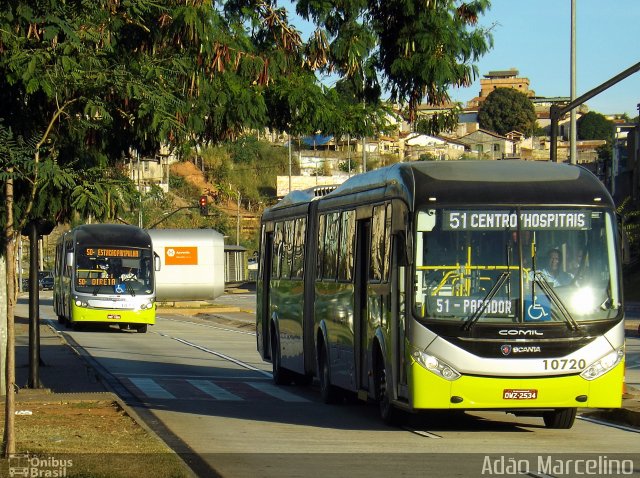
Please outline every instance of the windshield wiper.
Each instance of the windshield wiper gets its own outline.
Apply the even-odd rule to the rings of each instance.
[[[132,285],[127,281],[124,281],[125,284],[127,292],[132,296],[135,297],[136,294],[134,289]]]
[[[470,330],[473,325],[477,322],[489,304],[489,302],[496,294],[510,275],[509,271],[504,271],[500,276],[492,288],[482,300],[482,304],[480,308],[476,309],[476,310],[465,323],[463,330]]]
[[[572,330],[576,331],[581,327],[571,315],[549,283],[541,273],[537,272],[534,275],[534,282],[538,284],[543,291],[550,299],[553,304],[559,310],[562,317]]]

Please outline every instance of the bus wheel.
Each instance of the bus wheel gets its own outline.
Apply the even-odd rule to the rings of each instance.
[[[376,393],[379,405],[380,415],[384,423],[392,426],[400,424],[401,411],[394,407],[391,401],[390,394],[390,390],[388,386],[386,371],[383,361],[380,359],[378,362],[376,374]]]
[[[318,374],[320,385],[321,398],[324,403],[329,404],[337,402],[338,398],[338,393],[335,387],[330,383],[330,367],[328,361],[328,355],[324,343],[320,348],[318,359]]]
[[[280,346],[277,334],[274,327],[272,327],[271,338],[271,348],[272,374],[275,385],[289,385],[291,382],[291,377],[287,370],[283,369],[281,366],[281,355]]]
[[[78,331],[82,330],[82,324],[81,324],[77,322],[73,322],[71,325],[71,326],[74,331]]]
[[[313,375],[309,374],[296,374],[293,378],[295,384],[302,387],[306,387],[310,385],[313,381]]]
[[[64,324],[65,322],[65,317],[61,315],[58,315],[57,318],[58,323],[60,324]]]
[[[146,333],[148,328],[148,326],[147,324],[137,325],[136,329],[138,333]]]
[[[573,426],[576,416],[577,408],[565,408],[561,409],[557,409],[543,413],[543,419],[546,427],[556,429],[569,429]]]

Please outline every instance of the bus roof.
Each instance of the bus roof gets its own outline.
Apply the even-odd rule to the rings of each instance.
[[[330,198],[369,191],[378,190],[381,197],[402,197],[412,206],[423,203],[440,204],[472,204],[480,202],[487,204],[551,204],[566,205],[570,204],[614,206],[613,200],[600,180],[589,171],[579,166],[538,161],[508,160],[459,160],[455,161],[420,161],[400,163],[352,177],[325,197]]]
[[[90,224],[78,226],[71,232],[75,232],[75,240],[88,244],[100,244],[107,243],[114,246],[141,247],[151,247],[151,241],[147,232],[135,226],[122,224]]]
[[[319,200],[320,209],[332,207],[338,204],[362,204],[396,197],[402,199],[413,208],[426,204],[472,205],[477,204],[514,205],[574,205],[615,207],[612,198],[600,180],[588,170],[580,166],[542,161],[506,160],[458,160],[454,161],[416,161],[399,163],[354,176],[332,190],[326,187],[319,192],[314,188],[301,191],[293,191],[275,205],[264,210],[263,219],[271,219],[282,214],[286,216],[304,215],[311,201]]]

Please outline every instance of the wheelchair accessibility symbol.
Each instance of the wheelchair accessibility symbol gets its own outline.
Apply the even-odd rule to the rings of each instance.
[[[551,320],[550,309],[550,305],[546,298],[539,299],[535,296],[533,300],[529,300],[525,299],[525,321],[547,321]]]
[[[125,293],[126,289],[125,284],[121,283],[119,283],[114,286],[115,293],[120,294]]]

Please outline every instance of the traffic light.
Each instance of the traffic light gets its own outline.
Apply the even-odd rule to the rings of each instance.
[[[208,214],[207,201],[207,196],[205,195],[201,195],[199,201],[200,214],[203,216],[207,216]]]

